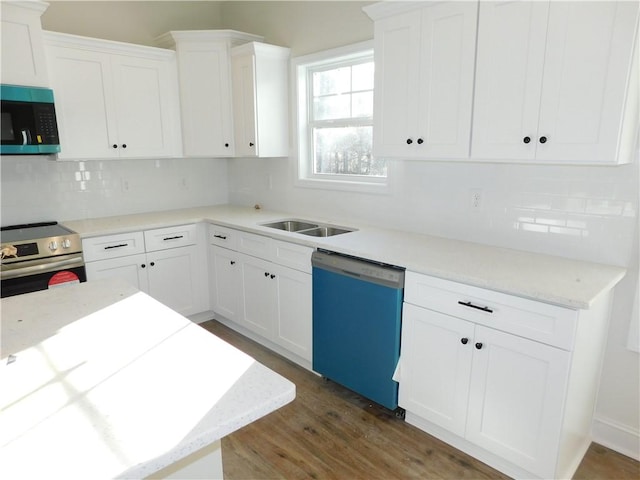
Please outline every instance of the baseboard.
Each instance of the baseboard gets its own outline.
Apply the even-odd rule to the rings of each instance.
[[[187,316],[187,318],[191,320],[193,322],[198,324],[213,319],[215,314],[214,312],[209,310],[210,311],[206,311]]]
[[[602,416],[596,416],[593,423],[592,434],[593,441],[613,450],[636,460],[640,462],[640,431],[634,429]]]

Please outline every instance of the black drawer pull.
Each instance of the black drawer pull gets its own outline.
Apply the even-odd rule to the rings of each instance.
[[[111,245],[104,247],[105,250],[119,248],[123,247],[127,247],[128,245],[128,243],[124,243],[124,244]]]
[[[475,305],[470,302],[468,302],[458,301],[458,304],[468,307],[480,310],[489,313],[493,313],[493,310],[488,307]]]
[[[227,238],[227,237],[222,235],[214,234],[214,238],[218,238],[224,240],[228,239]]]
[[[163,238],[163,241],[165,241],[179,239],[183,238],[183,235],[179,235],[177,236],[167,237]]]

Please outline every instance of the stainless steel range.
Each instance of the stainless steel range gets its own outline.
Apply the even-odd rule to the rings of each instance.
[[[4,297],[46,289],[71,283],[86,282],[86,273],[82,250],[82,243],[79,235],[56,222],[39,223],[0,227],[1,256],[0,283],[0,296]]]

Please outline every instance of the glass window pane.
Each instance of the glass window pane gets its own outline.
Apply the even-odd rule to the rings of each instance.
[[[387,174],[384,160],[372,158],[372,125],[362,127],[315,128],[313,132],[314,148],[314,174],[330,174],[361,175],[383,177]]]
[[[322,120],[343,118],[347,118],[351,116],[350,109],[350,95],[332,95],[334,96],[318,97],[314,98],[313,107],[313,116],[314,120]]]
[[[352,90],[356,91],[363,90],[373,90],[374,86],[374,62],[363,63],[352,67]]]
[[[336,94],[350,91],[351,83],[351,71],[350,67],[343,67],[335,69],[313,73],[313,95],[316,96],[331,94]]]
[[[351,117],[373,117],[373,91],[368,92],[356,93],[352,95],[352,110]]]

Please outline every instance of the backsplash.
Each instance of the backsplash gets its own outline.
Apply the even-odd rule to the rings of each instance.
[[[0,220],[3,225],[52,220],[72,220],[214,204],[227,202],[227,160],[217,159],[186,159],[82,161],[54,161],[42,156],[8,156],[1,159],[0,168],[2,183]]]
[[[520,165],[511,164],[393,161],[390,165],[392,191],[386,195],[367,194],[306,188],[293,185],[294,159],[271,159],[267,162],[258,162],[248,159],[236,159],[230,165],[230,202],[249,205],[260,203],[267,208],[318,216],[338,222],[351,217],[363,222],[387,227],[584,260],[625,266],[629,265],[638,219],[638,159],[632,164],[613,167]],[[481,191],[481,205],[476,210],[471,207],[472,191]]]

